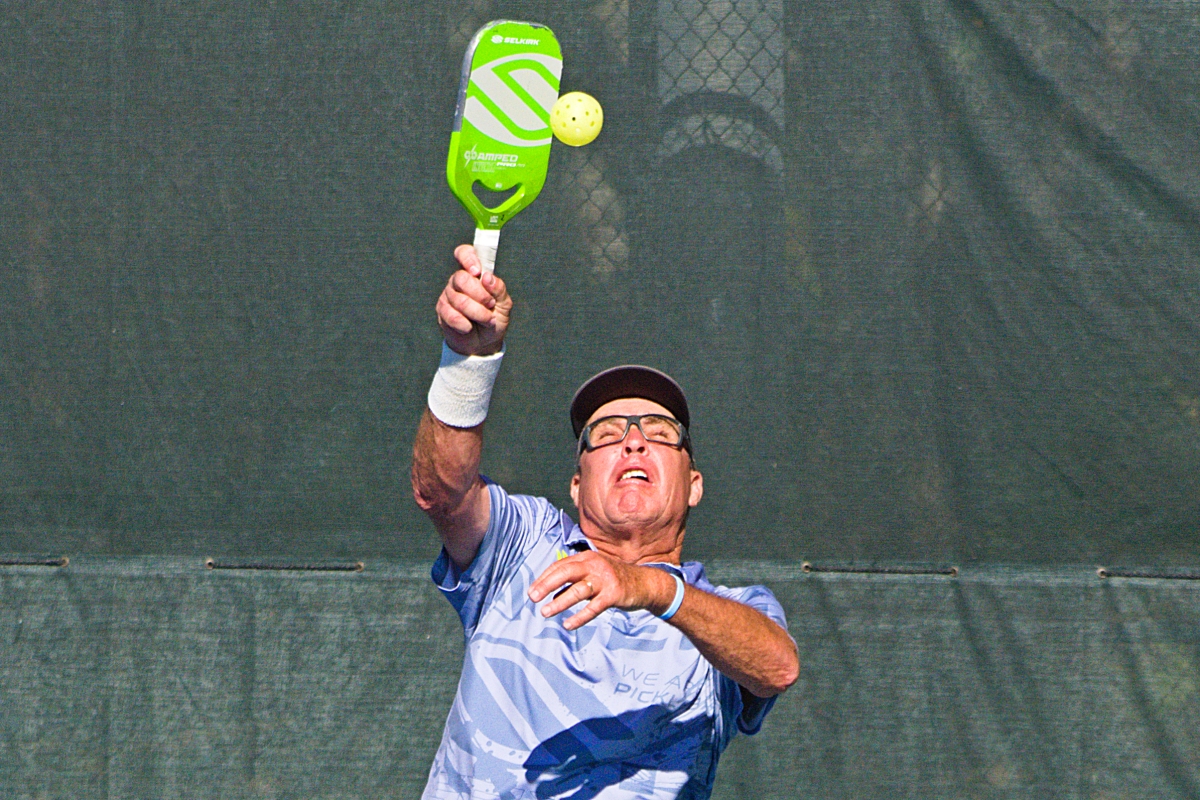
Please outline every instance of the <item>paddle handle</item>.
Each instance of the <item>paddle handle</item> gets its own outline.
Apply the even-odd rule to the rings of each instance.
[[[478,254],[482,268],[486,272],[494,272],[500,231],[475,228],[474,246]]]

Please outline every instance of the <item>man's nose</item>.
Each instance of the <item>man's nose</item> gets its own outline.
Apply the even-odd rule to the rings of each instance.
[[[645,452],[647,449],[647,442],[643,436],[639,426],[631,424],[623,442],[624,448],[627,453],[638,452]]]

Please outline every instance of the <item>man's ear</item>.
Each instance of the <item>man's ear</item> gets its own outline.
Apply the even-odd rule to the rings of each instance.
[[[689,507],[694,507],[698,505],[703,495],[703,478],[701,473],[697,470],[691,469],[690,474],[689,501],[688,502]]]
[[[580,472],[578,467],[571,480],[569,490],[572,500],[576,507],[578,507],[578,499],[580,480]]]

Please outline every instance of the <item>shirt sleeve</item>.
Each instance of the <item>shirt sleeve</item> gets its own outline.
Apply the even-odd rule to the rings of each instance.
[[[463,624],[465,636],[470,637],[491,600],[504,586],[520,566],[537,540],[551,527],[559,522],[560,512],[544,499],[521,495],[510,495],[500,486],[485,478],[490,496],[490,522],[474,560],[465,570],[458,570],[444,547],[431,569],[431,578],[457,612]]]
[[[759,698],[748,692],[743,692],[735,681],[722,674],[719,679],[721,683],[720,696],[728,717],[736,720],[737,730],[749,736],[759,731],[767,714],[776,702],[777,697]],[[772,592],[764,586],[756,585],[748,587],[736,588],[716,587],[714,593],[750,606],[787,630],[787,623],[783,608]]]

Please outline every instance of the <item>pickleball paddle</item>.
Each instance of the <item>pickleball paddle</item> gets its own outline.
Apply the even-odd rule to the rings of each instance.
[[[551,29],[535,23],[499,20],[487,23],[473,36],[464,58],[457,104],[446,165],[449,187],[476,221],[475,246],[486,270],[493,271],[501,227],[537,197],[545,183],[552,140],[550,113],[558,97],[563,61],[559,44]],[[509,193],[490,206],[479,196]]]

